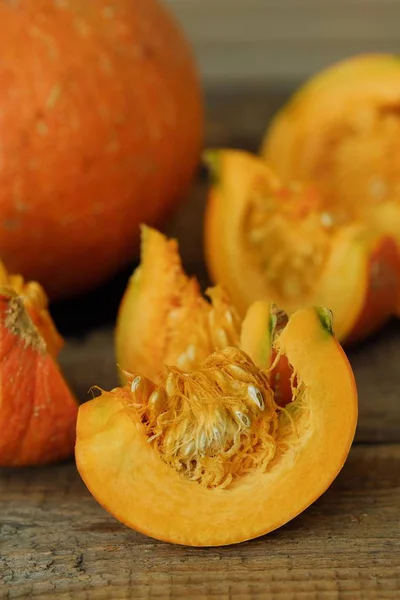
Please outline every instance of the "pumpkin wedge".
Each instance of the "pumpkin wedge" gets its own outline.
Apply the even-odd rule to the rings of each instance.
[[[166,237],[155,229],[143,225],[141,240],[141,263],[131,277],[120,305],[116,329],[116,354],[122,382],[126,381],[124,372],[139,371],[148,378],[156,379],[166,363],[188,370],[194,369],[214,351],[229,346],[239,347],[248,353],[258,367],[267,369],[275,358],[272,346],[273,339],[282,319],[277,308],[263,302],[255,305],[242,321],[222,286],[217,286],[207,290],[210,302],[203,297],[197,280],[186,275],[183,269],[177,241]]]
[[[292,401],[284,408],[277,407],[266,371],[257,368],[247,354],[238,348],[227,347],[212,354],[193,371],[186,372],[176,367],[166,367],[156,383],[139,373],[132,373],[126,386],[102,394],[80,407],[77,425],[76,461],[78,469],[89,490],[102,506],[123,523],[153,538],[191,546],[214,546],[238,543],[270,532],[297,516],[327,489],[345,463],[354,435],[357,417],[357,394],[352,370],[332,331],[331,312],[318,306],[296,311],[275,339],[275,351],[286,356],[295,373]]]
[[[64,341],[58,333],[47,309],[47,297],[42,287],[36,282],[25,282],[20,275],[9,275],[0,262],[0,466],[22,466],[42,464],[57,461],[73,455],[75,439],[75,429],[78,406],[61,373],[56,361],[57,355]]]
[[[332,220],[360,220],[373,230],[392,237],[400,244],[400,156],[398,150],[398,142],[400,134],[400,60],[397,55],[383,54],[361,54],[335,64],[318,73],[303,85],[277,114],[265,134],[262,147],[262,155],[283,180],[313,180],[322,192],[326,211],[331,215]],[[397,308],[400,314],[400,297]]]
[[[315,186],[305,183],[282,183],[264,160],[247,152],[227,149],[210,151],[205,156],[211,170],[211,183],[205,219],[205,248],[207,263],[212,280],[220,282],[227,290],[234,304],[242,316],[253,301],[262,299],[275,302],[291,315],[298,308],[317,304],[329,307],[335,315],[335,333],[341,341],[359,340],[379,328],[395,311],[400,285],[400,259],[397,244],[391,236],[375,231],[359,221],[338,223],[333,221],[324,206],[322,196]]]

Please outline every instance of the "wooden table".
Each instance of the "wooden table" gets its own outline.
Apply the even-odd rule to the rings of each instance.
[[[185,548],[155,541],[126,528],[105,512],[91,496],[80,479],[73,462],[44,468],[0,470],[0,598],[102,599],[147,598],[231,599],[274,598],[278,600],[379,600],[400,599],[400,325],[393,321],[379,335],[348,352],[359,385],[360,415],[356,440],[346,465],[330,489],[303,514],[276,532],[247,543],[213,549]],[[129,273],[128,269],[101,289],[84,297],[55,305],[53,311],[58,324],[68,340],[62,356],[62,365],[71,384],[82,401],[90,397],[88,390],[94,383],[108,389],[117,384],[113,350],[113,326],[117,307]],[[228,145],[256,149],[263,126],[283,96],[258,91],[253,93],[213,95],[207,98],[209,110],[206,140],[211,145]],[[179,236],[185,266],[190,273],[197,273],[204,286],[207,282],[201,254],[201,220],[207,187],[200,175],[187,203],[168,225],[168,232]]]

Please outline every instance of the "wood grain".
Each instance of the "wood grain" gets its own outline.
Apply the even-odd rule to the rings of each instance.
[[[400,587],[400,528],[398,509],[400,502],[400,445],[354,447],[344,469],[326,494],[304,513],[279,530],[261,538],[235,546],[204,549],[187,548],[158,542],[124,527],[105,512],[88,493],[72,464],[38,470],[0,471],[0,484],[3,491],[0,500],[1,527],[0,532],[0,598],[19,598],[23,597],[72,599],[173,598],[202,599],[206,598],[231,599],[274,598],[278,600],[336,600],[340,598],[351,600],[386,600],[398,598]]]

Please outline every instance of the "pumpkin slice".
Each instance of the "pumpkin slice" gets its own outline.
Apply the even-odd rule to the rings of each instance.
[[[397,55],[383,54],[361,54],[336,64],[318,73],[303,85],[277,114],[266,133],[263,142],[262,155],[283,180],[302,179],[314,181],[323,193],[325,209],[334,218],[350,220],[359,219],[373,230],[392,237],[400,244],[400,156],[398,150],[398,142],[400,135],[400,60]]]
[[[217,286],[207,290],[211,303],[203,297],[197,280],[186,275],[183,269],[176,240],[167,238],[155,229],[142,226],[141,263],[131,277],[119,309],[116,331],[116,349],[117,361],[121,369],[122,382],[124,382],[124,371],[139,371],[148,378],[157,379],[165,364],[177,366],[186,370],[193,370],[214,351],[229,346],[240,347],[251,356],[257,366],[267,369],[274,359],[272,343],[277,322],[276,310],[267,303],[261,303],[251,311],[243,323],[223,287]]]
[[[276,351],[285,355],[293,368],[297,383],[293,387],[292,401],[282,410],[275,402],[266,371],[260,370],[241,349],[228,347],[211,354],[195,371],[185,372],[176,367],[166,367],[158,382],[152,382],[139,373],[132,374],[129,383],[82,405],[78,414],[76,453],[77,467],[88,489],[102,506],[123,523],[147,535],[161,540],[193,546],[214,546],[238,543],[270,532],[298,515],[326,490],[343,466],[353,439],[357,417],[357,394],[352,370],[332,331],[331,313],[323,308],[309,308],[295,312],[274,342]]]
[[[334,312],[336,335],[341,340],[362,338],[376,329],[394,313],[399,291],[400,256],[394,238],[376,232],[360,222],[335,222],[325,210],[320,194],[314,186],[304,183],[283,185],[263,160],[249,153],[235,150],[214,150],[205,155],[212,171],[212,180],[205,220],[205,246],[207,263],[212,279],[224,285],[242,316],[253,301],[262,299],[275,302],[291,315],[299,307],[317,304],[327,306]]]
[[[52,462],[72,456],[75,442],[75,429],[78,407],[56,363],[56,357],[63,343],[62,338],[58,333],[47,309],[47,297],[42,287],[36,282],[25,283],[22,277],[9,274],[0,262],[0,466],[33,465]]]

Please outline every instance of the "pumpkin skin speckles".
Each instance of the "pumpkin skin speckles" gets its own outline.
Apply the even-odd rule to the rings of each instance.
[[[0,2],[0,20],[3,30],[0,40],[0,127],[2,134],[0,153],[0,254],[8,269],[40,282],[51,298],[72,295],[98,284],[130,260],[138,250],[140,222],[156,223],[167,215],[185,195],[199,159],[203,124],[203,109],[199,83],[192,53],[182,32],[164,6],[156,0],[100,0],[57,3],[52,0],[32,2]]]

